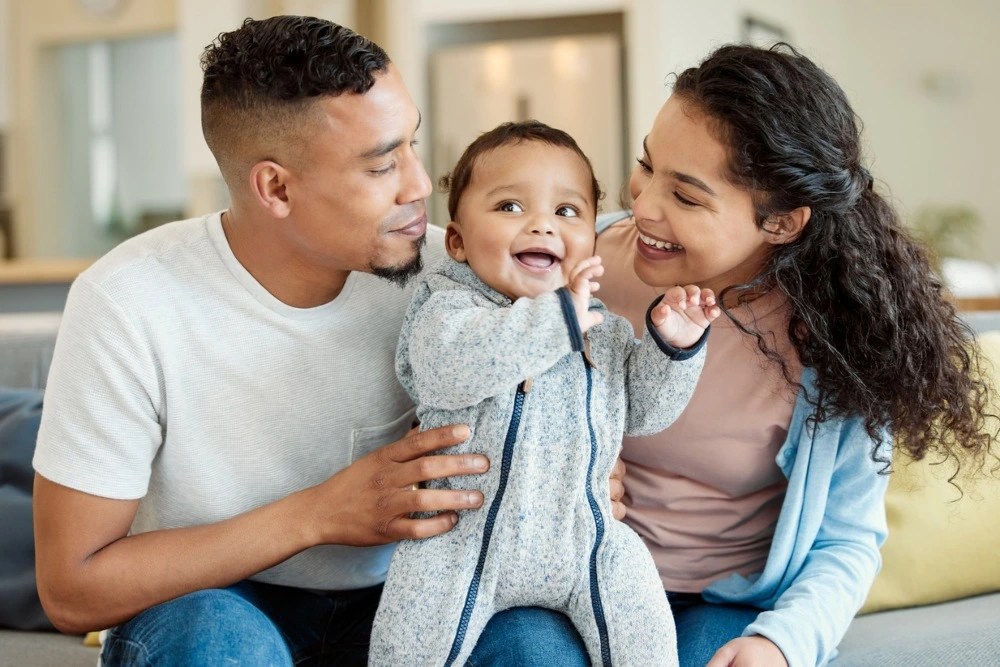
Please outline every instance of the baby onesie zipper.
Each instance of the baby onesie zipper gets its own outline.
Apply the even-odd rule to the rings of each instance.
[[[602,543],[605,530],[603,517],[598,504],[593,494],[592,475],[597,454],[596,439],[592,421],[591,408],[593,382],[592,377],[592,363],[589,362],[589,355],[583,355],[587,391],[586,396],[586,407],[587,423],[591,448],[586,480],[586,494],[594,519],[596,531],[594,544],[590,557],[590,588],[592,605],[600,642],[601,659],[604,667],[611,667],[612,663],[611,658],[608,628],[601,599],[598,579],[597,558],[600,547]]]
[[[528,378],[517,387],[513,410],[504,445],[497,492],[488,511],[481,548],[460,619],[458,629],[451,649],[444,666],[451,667],[461,650],[475,604],[495,521],[504,495],[510,471],[512,458],[526,393],[531,389],[532,379]]]

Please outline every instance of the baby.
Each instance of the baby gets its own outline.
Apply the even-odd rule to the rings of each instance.
[[[601,193],[589,161],[569,135],[535,121],[502,125],[474,140],[444,183],[449,189],[449,223],[445,241],[450,260],[427,273],[417,288],[403,325],[395,366],[401,382],[416,403],[422,429],[457,423],[469,424],[472,436],[456,451],[485,453],[493,463],[488,473],[476,478],[455,477],[427,484],[436,488],[480,488],[485,498],[482,510],[464,512],[453,530],[436,538],[397,545],[374,624],[370,665],[464,665],[491,616],[510,607],[544,607],[566,613],[578,630],[595,665],[677,665],[674,624],[654,563],[639,537],[611,513],[609,479],[624,434],[641,435],[662,431],[681,413],[693,392],[703,364],[708,324],[721,313],[710,290],[674,287],[649,308],[644,341],[635,341],[630,324],[590,298],[604,269],[594,253],[596,208]]]

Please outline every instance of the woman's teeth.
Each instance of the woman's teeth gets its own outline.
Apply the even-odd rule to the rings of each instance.
[[[676,251],[683,250],[683,246],[665,241],[661,241],[639,233],[639,237],[644,244],[660,249],[671,251]]]

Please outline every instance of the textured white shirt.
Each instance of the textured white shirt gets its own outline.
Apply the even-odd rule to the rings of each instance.
[[[338,298],[324,305],[306,309],[290,307],[267,292],[234,257],[223,232],[220,212],[209,216],[168,224],[123,243],[79,276],[70,292],[54,353],[34,464],[38,473],[56,483],[105,498],[141,500],[132,533],[218,522],[321,482],[365,454],[404,435],[412,424],[414,406],[396,379],[393,363],[401,323],[412,291],[367,274],[352,272]],[[392,546],[369,548],[323,546],[309,549],[254,577],[261,581],[314,589],[346,589],[372,585],[384,580]],[[424,260],[431,264],[444,253],[440,230],[431,228]]]

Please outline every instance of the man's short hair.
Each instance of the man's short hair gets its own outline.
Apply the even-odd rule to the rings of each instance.
[[[279,159],[271,152],[282,150],[305,136],[308,113],[318,97],[347,93],[364,94],[374,85],[376,74],[387,71],[390,61],[382,47],[347,28],[319,18],[298,16],[280,16],[261,20],[246,19],[240,29],[222,34],[204,50],[201,61],[204,77],[201,94],[202,126],[206,141],[227,180],[263,159]]]

